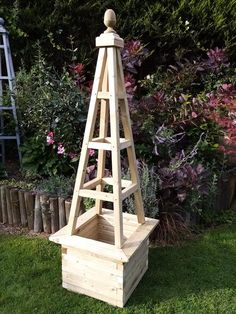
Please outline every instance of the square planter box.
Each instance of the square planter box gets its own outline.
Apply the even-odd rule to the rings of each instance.
[[[121,249],[114,247],[114,225],[113,210],[103,209],[102,215],[97,215],[94,207],[77,218],[76,235],[69,236],[67,230],[67,225],[49,238],[53,242],[61,244],[62,248],[62,286],[67,289],[75,292],[87,295],[106,302],[116,306],[123,307],[143,276],[148,267],[148,237],[159,221],[155,219],[146,218],[145,224],[140,225],[137,221],[137,216],[125,213],[123,213],[123,223],[124,243]]]

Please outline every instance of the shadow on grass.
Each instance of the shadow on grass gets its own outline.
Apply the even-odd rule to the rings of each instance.
[[[211,231],[205,235],[199,240],[188,243],[181,247],[151,248],[149,255],[149,269],[148,271],[128,302],[127,306],[139,305],[147,303],[156,304],[172,298],[183,298],[191,294],[197,294],[212,290],[225,289],[236,289],[236,224],[222,231],[220,228]]]

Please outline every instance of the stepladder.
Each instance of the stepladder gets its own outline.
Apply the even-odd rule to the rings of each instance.
[[[0,155],[2,163],[5,164],[6,159],[6,155],[5,151],[6,141],[12,140],[16,141],[17,150],[20,163],[21,163],[20,140],[19,128],[17,115],[16,108],[16,82],[15,75],[10,47],[8,31],[4,28],[4,20],[0,17],[0,148],[1,150]],[[8,127],[6,121],[12,122],[14,126],[10,131]]]
[[[112,10],[107,10],[104,18],[107,30],[96,39],[96,45],[99,49],[98,57],[83,143],[73,195],[68,225],[50,237],[50,240],[62,245],[62,277],[63,285],[66,289],[91,296],[117,306],[123,307],[148,268],[148,239],[149,235],[159,222],[157,220],[145,217],[139,182],[136,159],[123,71],[120,50],[123,46],[123,39],[114,31],[115,15]],[[96,177],[85,183],[86,170],[89,158],[89,149],[98,150]],[[125,199],[133,194],[136,211],[134,215],[123,212],[123,203]],[[129,179],[123,178],[121,168],[121,154],[124,150],[126,152],[129,166]],[[91,198],[95,200],[95,206],[80,216],[81,202],[83,198]],[[109,151],[111,158],[111,176],[105,176],[106,155]],[[112,205],[112,209],[107,209],[104,205],[109,201]]]

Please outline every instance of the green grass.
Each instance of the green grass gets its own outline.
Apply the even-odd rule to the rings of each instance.
[[[46,239],[26,236],[0,235],[0,314],[31,313],[66,314],[117,313],[132,313],[136,314],[143,313],[205,313],[224,313],[231,314],[236,313],[236,224],[216,228],[206,233],[199,239],[188,242],[181,247],[150,248],[149,270],[131,297],[124,309],[119,309],[94,299],[67,291],[61,287],[60,247],[50,242]]]

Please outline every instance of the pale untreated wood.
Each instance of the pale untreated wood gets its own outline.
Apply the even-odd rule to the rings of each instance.
[[[130,140],[132,144],[131,147],[127,147],[127,152],[128,158],[131,177],[132,182],[138,184],[138,188],[136,192],[134,194],[134,198],[136,211],[138,218],[138,222],[140,223],[144,223],[145,221],[143,204],[139,182],[137,167],[135,162],[136,160],[136,156],[134,147],[132,131],[130,121],[129,109],[128,104],[127,97],[125,97],[123,101],[120,101],[121,120],[122,122],[123,127],[125,136],[125,138]],[[126,94],[125,88],[124,75],[122,69],[122,64],[121,57],[120,53],[117,52],[118,67],[118,71],[119,75],[118,76],[121,82],[120,87],[124,94]]]
[[[59,213],[58,198],[56,197],[50,197],[49,200],[50,205],[51,221],[51,232],[54,233],[59,230]]]
[[[34,215],[34,232],[39,233],[43,231],[43,228],[42,213],[40,199],[40,195],[38,192],[35,196],[35,200]]]
[[[29,191],[27,191],[24,193],[25,199],[26,211],[28,226],[29,230],[33,230],[34,226],[34,208],[35,198],[35,194]]]
[[[116,34],[113,28],[115,23],[113,10],[109,10],[106,14],[105,18],[108,29],[96,39],[96,46],[100,47],[84,137],[74,191],[68,224],[51,236],[49,240],[62,245],[62,284],[66,289],[91,296],[122,308],[148,268],[148,236],[158,223],[155,219],[145,218],[138,176],[135,153],[123,72],[119,47],[123,47],[123,39]],[[84,183],[90,148],[98,150],[96,178]],[[121,160],[120,152],[123,148],[127,150],[131,180],[121,180]],[[122,201],[131,194],[134,194],[136,210],[136,216],[122,212]],[[81,215],[81,199],[86,197],[95,199],[95,207]],[[112,173],[110,177],[106,177],[105,165],[107,150],[111,154],[112,164]],[[103,205],[104,201],[112,202],[113,210],[105,209]],[[94,131],[98,112],[99,114],[99,133]],[[123,127],[124,138],[120,138],[120,117]]]
[[[12,209],[12,213],[13,223],[15,226],[19,226],[21,224],[20,213],[19,199],[18,194],[18,189],[14,188],[12,189],[10,189],[10,198]]]
[[[90,197],[95,199],[99,199],[100,200],[113,202],[114,201],[114,197],[112,193],[102,192],[92,190],[82,189],[79,192],[79,196],[84,197]]]
[[[104,139],[107,135],[108,129],[108,118],[109,112],[108,107],[109,105],[107,99],[103,98],[105,99],[101,99],[100,108],[100,120],[99,137]],[[98,154],[98,163],[97,176],[100,180],[100,183],[96,186],[96,191],[101,192],[103,191],[104,187],[102,180],[101,180],[104,175],[105,169],[106,153],[106,149],[111,151],[111,144],[110,147],[106,148],[107,147],[100,147],[103,149],[99,149]],[[107,92],[108,88],[108,66],[107,61],[104,68],[104,71],[101,86],[102,92]],[[99,199],[96,199],[95,207],[96,207],[98,215],[102,212],[102,207],[103,201]],[[105,144],[108,145],[110,144]]]
[[[19,203],[20,211],[21,223],[22,227],[27,227],[28,224],[27,221],[26,207],[24,193],[25,195],[25,191],[24,190],[20,190],[18,191]]]
[[[51,216],[49,200],[49,195],[45,194],[41,194],[40,197],[40,205],[42,212],[42,216],[43,228],[44,232],[49,233],[51,233]]]
[[[109,80],[110,102],[110,122],[111,130],[112,152],[112,168],[113,186],[114,202],[115,232],[115,245],[120,248],[122,247],[123,243],[123,231],[122,210],[121,187],[121,175],[120,152],[120,145],[119,122],[119,115],[118,100],[116,96],[117,90],[117,60],[116,49],[108,47],[107,49],[108,53]]]
[[[97,94],[100,83],[100,79],[103,73],[105,65],[105,48],[101,48],[99,52],[98,60],[95,75],[91,97],[89,109],[86,126],[85,130],[84,137],[78,169],[72,201],[71,209],[68,224],[71,236],[75,232],[76,218],[79,216],[80,210],[81,197],[79,195],[79,191],[84,183],[86,171],[87,164],[89,155],[88,152],[88,144],[92,139],[94,131],[97,113],[98,107]]]
[[[8,223],[9,225],[13,225],[13,220],[12,205],[10,195],[10,188],[8,187],[6,187],[6,197],[7,209]]]

